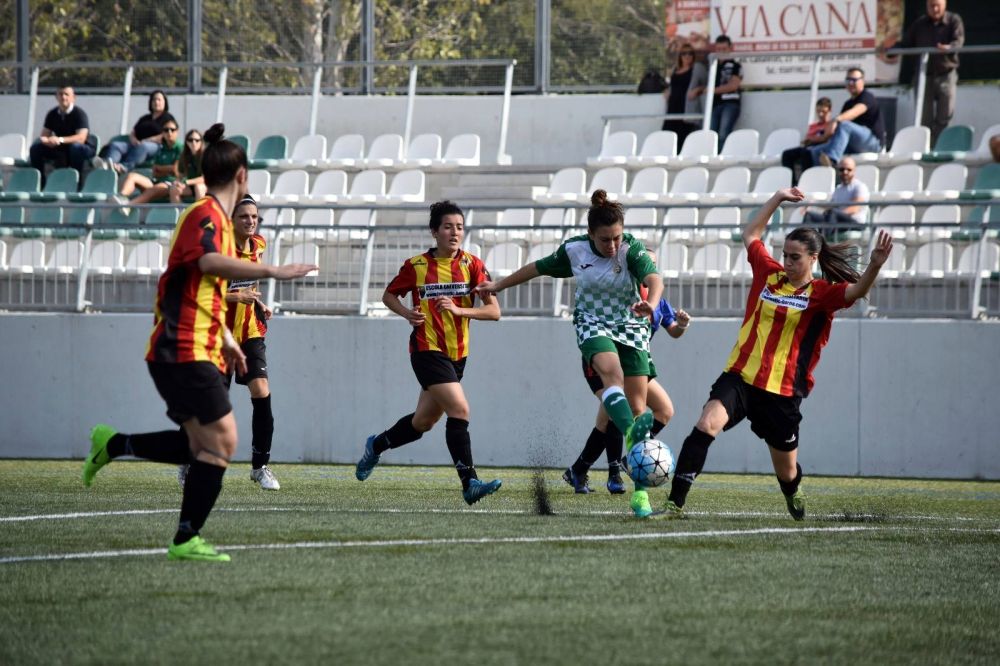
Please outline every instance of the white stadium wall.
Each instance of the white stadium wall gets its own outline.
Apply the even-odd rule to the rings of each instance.
[[[1000,323],[967,321],[903,321],[846,319],[837,321],[817,372],[817,388],[803,404],[802,463],[809,474],[1000,479],[1000,411],[997,407],[997,379],[1000,375]],[[0,407],[0,457],[82,458],[88,448],[87,433],[94,422],[105,421],[127,432],[170,428],[142,359],[151,321],[150,315],[0,314]],[[276,421],[274,461],[354,463],[368,434],[385,428],[412,410],[419,389],[412,375],[406,352],[408,325],[400,319],[295,316],[275,318],[268,336],[268,355]],[[464,383],[472,408],[471,431],[477,464],[560,467],[572,462],[592,426],[596,404],[582,377],[571,322],[558,319],[510,318],[497,323],[472,323],[472,351]],[[661,380],[671,395],[678,413],[662,437],[676,451],[691,428],[731,348],[739,323],[736,319],[695,320],[689,333],[678,341],[660,334],[652,344]],[[769,454],[745,423],[716,440],[706,469],[725,472],[770,472]],[[421,440],[388,455],[392,463],[450,464],[441,423]],[[250,402],[246,388],[235,386],[232,396],[240,431],[239,460],[249,458]]]

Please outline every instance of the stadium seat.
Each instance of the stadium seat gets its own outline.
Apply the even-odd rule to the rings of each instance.
[[[326,158],[326,136],[318,135],[305,135],[296,140],[290,157],[279,161],[277,167],[284,170],[297,169],[304,169],[317,166]]]
[[[535,244],[530,247],[526,261],[526,263],[532,263],[540,259],[547,257],[553,253],[559,248],[560,244],[555,242],[543,242]]]
[[[343,199],[342,203],[346,204],[375,203],[379,197],[385,195],[386,175],[383,170],[366,170],[355,175],[347,195]]]
[[[824,166],[814,166],[805,170],[802,174],[799,180],[798,187],[805,195],[809,199],[820,201],[825,201],[829,199],[835,187],[835,173],[833,168]]]
[[[697,201],[700,195],[704,194],[708,187],[709,172],[703,167],[689,167],[680,171],[675,178],[668,194],[659,196],[660,203],[675,204]]]
[[[576,223],[576,213],[575,209],[550,208],[544,210],[536,223],[536,227],[531,233],[532,242],[542,242],[550,240],[558,240],[563,238]]]
[[[300,263],[319,265],[319,247],[314,242],[303,242],[292,245],[289,249],[285,251],[283,264]],[[316,277],[319,273],[317,269],[308,273],[304,277]]]
[[[741,203],[748,204],[759,204],[766,201],[779,189],[786,188],[791,185],[792,173],[790,169],[781,165],[764,168],[758,175],[752,191],[741,194],[738,198]]]
[[[886,228],[893,238],[902,240],[908,237],[912,237],[915,232],[915,208],[911,205],[889,205],[879,209],[875,215],[873,224],[877,227],[885,227],[885,225],[894,225]]]
[[[682,274],[687,272],[687,266],[688,250],[686,245],[678,242],[668,241],[665,237],[659,247],[657,255],[657,267],[660,271],[663,277],[669,279],[676,279]]]
[[[894,248],[879,273],[879,279],[899,279],[906,271],[906,249],[905,245],[899,244],[894,244]],[[876,237],[873,233],[871,240],[873,244]],[[866,259],[869,253],[867,252],[864,255]]]
[[[287,147],[288,139],[283,135],[270,135],[263,138],[256,148],[253,159],[249,161],[250,169],[265,169],[278,166],[279,161],[286,159],[287,153]]]
[[[6,181],[6,189],[0,193],[0,202],[27,201],[33,192],[38,192],[40,185],[40,172],[33,168],[27,167],[15,169]],[[25,219],[24,208],[18,207],[0,207],[0,224],[9,225],[22,225]]]
[[[162,273],[165,267],[164,245],[156,240],[146,240],[135,245],[129,252],[124,269],[125,275],[146,277],[157,276]]]
[[[801,137],[800,131],[792,128],[781,128],[772,131],[765,141],[764,147],[758,155],[751,157],[749,161],[752,166],[770,166],[779,165],[783,151],[800,145]]]
[[[608,135],[603,142],[600,153],[597,157],[587,159],[586,164],[591,167],[603,167],[626,164],[628,159],[635,156],[637,140],[636,134],[631,131],[618,131]]]
[[[718,278],[731,270],[731,247],[726,243],[717,242],[705,245],[697,249],[693,254],[688,272],[698,277],[711,278]]]
[[[308,194],[309,176],[305,170],[299,169],[294,169],[280,173],[270,193],[259,201],[263,203],[296,203]]]
[[[24,161],[27,157],[27,152],[26,141],[24,135],[17,133],[10,133],[0,136],[0,166],[13,166]]]
[[[520,244],[509,242],[497,244],[488,250],[485,259],[485,263],[492,276],[497,277],[505,277],[511,274],[522,266],[524,253]]]
[[[250,155],[250,140],[248,136],[240,134],[236,135],[230,135],[225,138],[241,147],[248,156]]]
[[[398,134],[384,134],[376,137],[373,141],[366,157],[360,161],[359,165],[365,169],[382,168],[390,168],[398,166],[402,162],[403,138]]]
[[[649,202],[657,202],[661,196],[667,194],[668,177],[666,169],[662,167],[654,166],[643,168],[634,176],[627,192],[619,197],[619,200],[626,204],[633,204]]]
[[[528,239],[530,230],[526,227],[532,227],[534,223],[534,210],[529,208],[508,208],[499,213],[496,223],[495,228],[487,228],[477,229],[478,236],[487,242],[504,242]],[[501,227],[522,227],[519,229],[505,229]]]
[[[696,232],[694,228],[698,223],[699,213],[698,209],[694,208],[678,208],[669,208],[663,218],[663,225],[666,229],[665,238],[671,241],[681,241],[686,242],[692,239]]]
[[[957,199],[965,186],[968,170],[964,164],[958,163],[948,163],[935,168],[931,174],[924,190],[915,192],[914,199],[920,201],[938,201],[948,199]]]
[[[870,194],[870,200],[875,202],[902,199],[913,199],[916,193],[922,190],[923,170],[919,164],[915,163],[897,165],[891,169],[886,177],[881,189]]]
[[[922,154],[921,160],[927,162],[946,162],[962,157],[971,150],[973,139],[973,129],[966,125],[953,125],[945,128],[940,134],[931,152]]]
[[[145,222],[146,225],[168,227],[172,229],[176,224],[179,216],[179,212],[178,208],[172,205],[163,205],[149,209]]]
[[[120,273],[124,271],[124,244],[119,241],[112,240],[95,243],[92,248],[88,265],[88,270],[92,273],[100,275],[110,275],[114,273]]]
[[[943,278],[952,271],[953,251],[950,243],[943,241],[935,241],[920,246],[914,255],[909,271],[912,276],[924,278]]]
[[[12,235],[16,237],[29,238],[38,238],[51,234],[51,225],[61,225],[63,221],[63,211],[61,207],[53,204],[42,206],[29,209],[28,213],[29,217],[29,224],[23,227],[14,229]]]
[[[260,211],[260,220],[257,232],[265,236],[265,238],[272,239],[276,234],[281,233],[283,238],[289,236],[293,231],[287,228],[292,227],[296,225],[296,210],[288,208],[272,207],[270,208],[265,208]]]
[[[50,173],[41,192],[34,192],[29,194],[31,201],[44,202],[66,201],[68,192],[77,192],[79,185],[79,172],[75,169],[67,167],[56,169]]]
[[[735,232],[740,233],[741,216],[740,211],[737,207],[715,207],[702,212],[700,225],[702,229],[692,240],[699,244],[721,241],[732,241]]]
[[[359,165],[364,155],[365,141],[363,136],[359,134],[347,134],[338,137],[333,143],[327,156],[320,166],[327,167],[354,167]]]
[[[624,226],[625,232],[644,242],[651,242],[656,240],[657,229],[656,228],[659,215],[658,210],[654,208],[629,208],[625,210],[624,221]]]
[[[377,222],[377,212],[369,209],[352,209],[341,212],[336,221],[336,226],[347,230],[347,237],[343,240],[363,240],[368,238],[370,233],[370,228],[375,226]]]
[[[689,166],[709,163],[718,153],[718,134],[712,130],[696,130],[687,137],[676,160],[670,162],[679,166]]]
[[[22,241],[13,246],[4,271],[8,274],[33,274],[42,270],[46,264],[45,245],[44,241],[37,239],[31,239]]]
[[[48,230],[49,236],[54,239],[79,239],[85,236],[89,230],[86,228],[93,224],[95,217],[95,212],[93,208],[89,207],[74,207],[62,209],[62,224],[66,226],[52,228]]]
[[[711,163],[717,165],[733,165],[747,163],[759,152],[759,134],[757,130],[751,129],[738,129],[729,134],[719,154],[711,159]]]
[[[752,268],[748,260],[748,250],[744,245],[736,255],[729,272],[734,276],[739,277],[747,277],[752,276]]]
[[[585,189],[586,174],[583,168],[577,167],[567,167],[556,172],[551,181],[547,191],[534,195],[535,201],[546,203],[558,203],[575,202]]]
[[[478,134],[468,133],[454,136],[448,143],[443,156],[440,161],[435,161],[434,166],[438,168],[452,168],[462,166],[479,166],[481,159],[480,152],[481,140]]]
[[[442,139],[440,135],[433,133],[419,134],[411,140],[401,164],[406,168],[424,168],[432,166],[435,162],[441,159]]]
[[[907,164],[911,162],[919,161],[922,155],[930,150],[930,128],[922,126],[910,126],[903,128],[896,133],[889,151],[877,155],[876,162],[880,165],[890,165]]]
[[[348,176],[345,171],[337,169],[330,169],[319,173],[313,180],[312,187],[309,193],[300,199],[302,203],[314,205],[336,203],[343,200],[347,192]]]
[[[258,201],[265,199],[270,193],[271,173],[265,170],[251,170],[248,175],[248,190],[251,196]]]
[[[907,242],[914,243],[951,238],[953,232],[959,228],[961,214],[959,206],[950,204],[928,206],[920,217],[920,225],[915,234],[907,236]]]
[[[309,241],[322,241],[337,234],[332,234],[335,221],[333,209],[328,208],[312,209],[302,211],[296,226],[291,235],[294,242]]]
[[[389,204],[420,203],[425,201],[425,175],[422,171],[413,169],[401,171],[394,176],[387,192],[383,195],[376,195],[376,203],[384,205]]]
[[[118,190],[118,174],[112,169],[95,169],[88,173],[79,192],[66,192],[66,200],[73,202],[97,202],[106,201],[116,194]]]
[[[662,130],[651,132],[644,140],[638,155],[626,159],[626,164],[631,167],[643,167],[655,165],[665,165],[669,163],[676,157],[677,149],[677,136],[675,132]]]
[[[985,278],[989,278],[1000,271],[1000,244],[993,242],[974,242],[965,247],[960,255],[955,268],[955,274],[962,276],[973,276],[978,275]]]
[[[54,246],[45,267],[46,273],[64,275],[76,273],[80,268],[84,254],[84,243],[78,240],[62,240]]]
[[[870,194],[879,190],[880,176],[880,168],[875,164],[862,164],[856,166],[855,174],[855,178],[867,186]]]
[[[575,202],[585,205],[590,206],[591,193],[599,189],[606,190],[609,200],[614,201],[626,192],[627,173],[623,167],[605,167],[595,173],[588,188],[582,193],[577,194]]]
[[[991,137],[1000,134],[1000,124],[994,124],[987,128],[981,136],[980,141],[976,150],[963,156],[967,163],[980,164],[990,162],[992,158],[989,147],[989,141]]]
[[[976,176],[975,182],[970,190],[963,190],[960,194],[960,198],[964,200],[995,199],[1000,198],[1000,163],[991,163],[982,166]]]
[[[750,170],[743,166],[730,166],[719,172],[713,185],[711,191],[700,196],[699,201],[707,203],[726,203],[739,200],[748,192],[750,180]]]

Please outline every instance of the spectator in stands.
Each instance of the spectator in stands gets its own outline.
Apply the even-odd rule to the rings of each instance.
[[[156,90],[150,94],[148,102],[148,112],[139,119],[133,128],[127,141],[113,141],[101,152],[102,156],[94,159],[94,168],[111,168],[120,173],[131,171],[153,157],[161,147],[163,138],[163,126],[169,121],[177,123],[169,112],[169,103],[164,91]]]
[[[788,149],[783,152],[781,160],[783,166],[789,168],[792,172],[792,181],[793,185],[797,184],[802,171],[812,166],[811,155],[805,148],[826,142],[832,135],[830,119],[832,112],[832,101],[827,97],[822,97],[817,100],[815,111],[817,120],[809,125],[804,138],[798,147]]]
[[[190,197],[198,200],[205,195],[204,180],[201,169],[201,161],[203,150],[203,140],[201,134],[198,130],[189,130],[185,137],[183,150],[178,163],[178,177],[173,183],[170,189],[170,203],[180,203],[183,197]]]
[[[800,488],[802,470],[797,461],[801,402],[813,388],[812,373],[830,333],[834,314],[867,295],[892,249],[892,236],[880,230],[866,270],[860,275],[854,267],[855,257],[849,244],[831,245],[814,228],[796,227],[785,238],[781,262],[774,260],[761,240],[769,220],[783,201],[800,202],[805,196],[796,188],[778,190],[745,227],[742,235],[753,276],[742,326],[724,371],[716,381],[693,429],[685,440],[678,457],[669,497],[663,515],[669,518],[681,518],[689,489],[703,469],[710,445],[720,433],[748,418],[752,432],[765,441],[788,511],[795,520],[805,519],[805,498]],[[817,261],[824,278],[813,278]]]
[[[720,150],[734,127],[740,114],[741,106],[741,94],[742,72],[741,65],[733,59],[724,59],[724,55],[732,52],[732,43],[729,37],[725,35],[720,35],[715,40],[716,52],[720,54],[716,75],[713,106],[710,128],[718,133],[718,140]]]
[[[574,315],[577,343],[585,361],[599,374],[604,390],[600,399],[617,430],[625,434],[627,447],[646,438],[653,424],[653,412],[646,407],[648,378],[651,373],[649,354],[650,327],[647,318],[653,316],[662,295],[663,285],[662,277],[641,243],[631,235],[624,233],[624,211],[620,204],[608,200],[605,190],[593,191],[588,217],[588,234],[567,239],[549,256],[524,266],[505,278],[482,283],[476,291],[492,294],[523,283],[541,275],[564,278],[576,277],[576,306]],[[646,489],[636,485],[630,504],[635,515],[643,518],[653,514]],[[641,298],[639,284],[648,287],[646,298]]]
[[[356,465],[355,477],[362,482],[369,477],[385,451],[416,441],[446,414],[445,441],[462,484],[464,501],[470,505],[497,491],[502,485],[499,479],[487,482],[479,481],[473,461],[469,429],[470,409],[461,383],[467,359],[470,320],[497,321],[501,315],[499,304],[491,293],[479,293],[483,304],[476,306],[475,288],[488,282],[489,275],[481,259],[462,250],[466,217],[460,207],[450,201],[440,201],[431,206],[429,227],[436,245],[426,252],[407,259],[384,291],[382,301],[388,309],[406,320],[412,327],[409,346],[411,367],[422,389],[414,412],[403,416],[387,430],[367,437],[362,457]],[[411,296],[413,308],[408,307],[402,300],[407,295]]]
[[[870,193],[866,184],[855,177],[856,163],[852,157],[846,156],[840,160],[837,168],[841,181],[832,194],[830,203],[835,205],[818,211],[805,208],[803,223],[819,225],[828,239],[835,237],[838,231],[863,229],[867,216],[867,206],[859,205],[869,201]]]
[[[224,294],[229,280],[269,278],[296,279],[318,268],[314,265],[294,264],[275,266],[244,261],[235,257],[233,227],[229,214],[246,193],[248,160],[243,148],[223,138],[224,126],[217,123],[204,134],[207,142],[203,165],[209,195],[184,211],[172,238],[166,270],[160,278],[154,310],[154,326],[147,348],[146,363],[153,382],[167,406],[167,416],[182,429],[126,435],[103,423],[91,430],[91,447],[82,467],[83,485],[90,487],[97,472],[114,459],[127,455],[174,465],[191,463],[184,487],[178,530],[166,553],[169,560],[226,562],[231,556],[218,552],[199,535],[221,491],[223,476],[237,448],[237,429],[224,379],[230,364],[244,374],[247,370],[245,356],[224,323]]]
[[[865,89],[864,72],[860,67],[853,67],[847,71],[845,81],[850,97],[844,104],[841,111],[832,121],[833,133],[830,139],[823,143],[807,147],[812,163],[832,166],[838,162],[844,154],[851,154],[863,152],[878,152],[884,143],[885,133],[883,121],[878,103],[873,94]]]
[[[994,162],[1000,162],[1000,134],[991,137],[988,144],[991,156]]]
[[[173,184],[178,174],[178,164],[182,151],[182,145],[177,141],[178,125],[171,115],[162,128],[160,148],[153,154],[152,179],[137,171],[129,172],[120,188],[120,194],[116,199],[123,204],[128,203],[128,197],[138,188],[142,193],[131,202],[135,204],[142,204],[169,197]]]
[[[925,91],[921,116],[921,124],[931,129],[931,146],[935,144],[939,135],[951,122],[954,112],[958,75],[959,55],[948,52],[965,44],[964,26],[961,16],[953,12],[946,11],[947,0],[926,0],[926,13],[912,23],[896,46],[902,48],[925,47],[935,47],[943,53],[930,55],[927,66]],[[914,90],[916,85],[917,71],[914,78]]]
[[[30,147],[29,156],[31,165],[41,173],[42,185],[45,181],[45,163],[51,161],[58,167],[69,166],[82,173],[86,164],[95,154],[96,137],[90,133],[88,117],[84,110],[75,104],[76,98],[74,90],[70,85],[61,85],[56,92],[57,106],[47,113],[39,139]]]
[[[707,71],[705,65],[696,61],[694,48],[688,43],[683,43],[678,52],[678,60],[670,78],[669,86],[662,92],[667,99],[666,112],[670,114],[703,114],[702,98],[707,85]],[[700,126],[688,120],[679,120],[665,119],[661,129],[676,132],[678,141],[677,148],[681,148],[686,137]]]

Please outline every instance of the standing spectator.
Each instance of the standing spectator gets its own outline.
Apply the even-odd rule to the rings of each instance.
[[[39,139],[29,148],[30,164],[42,174],[42,185],[45,181],[44,163],[51,161],[61,167],[68,165],[82,173],[85,163],[94,156],[96,140],[89,132],[89,120],[87,114],[80,108],[75,105],[75,91],[70,85],[61,85],[56,92],[58,106],[47,113]]]
[[[947,0],[927,0],[926,13],[911,24],[897,46],[901,48],[924,47],[936,47],[942,54],[929,56],[925,92],[921,117],[921,124],[931,129],[931,146],[935,144],[939,135],[950,123],[954,113],[959,61],[958,54],[948,52],[963,46],[965,38],[963,20],[958,14],[946,11]],[[916,86],[917,72],[914,79],[914,90]]]
[[[707,85],[707,70],[703,64],[695,60],[695,52],[690,43],[683,43],[679,50],[677,63],[670,77],[669,85],[663,93],[667,100],[666,113],[671,114],[703,114],[702,97]],[[677,120],[665,119],[661,129],[674,131],[678,136],[677,148],[681,148],[686,137],[699,126],[687,120]]]
[[[742,69],[739,63],[731,59],[721,59],[724,55],[732,52],[732,43],[729,37],[725,35],[720,35],[715,39],[716,51],[721,54],[716,74],[713,108],[710,128],[718,133],[720,151],[726,139],[733,129],[740,114],[741,106],[741,97]]]
[[[148,106],[149,112],[141,117],[134,126],[127,141],[112,141],[102,153],[101,157],[95,158],[94,163],[95,168],[112,168],[119,173],[131,171],[154,156],[160,148],[164,137],[163,126],[170,121],[177,123],[169,112],[169,103],[163,90],[155,90],[149,95]]]
[[[845,82],[850,98],[843,104],[841,112],[832,120],[833,134],[828,141],[807,148],[813,164],[832,166],[839,161],[845,153],[878,152],[884,143],[885,131],[878,103],[873,94],[865,89],[864,72],[860,67],[853,67],[847,71]]]
[[[813,165],[810,154],[806,149],[809,146],[820,144],[829,140],[832,135],[830,119],[832,112],[832,101],[827,97],[823,97],[817,100],[815,112],[816,112],[817,121],[809,125],[805,136],[800,145],[783,151],[781,161],[783,165],[792,171],[792,185],[797,185],[801,172]]]
[[[855,178],[856,163],[852,157],[846,156],[839,161],[838,170],[841,181],[832,194],[830,203],[840,206],[828,207],[821,211],[805,210],[804,223],[818,225],[829,240],[839,231],[862,229],[867,217],[867,207],[860,205],[869,201],[870,193],[866,184]]]

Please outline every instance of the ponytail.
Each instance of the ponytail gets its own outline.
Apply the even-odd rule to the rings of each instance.
[[[597,189],[592,193],[591,200],[591,206],[588,212],[588,231],[595,232],[599,227],[611,226],[618,223],[624,223],[624,210],[621,204],[617,202],[609,200],[606,191],[602,189]]]
[[[861,276],[855,267],[858,263],[860,252],[857,247],[849,243],[830,244],[816,229],[805,227],[798,227],[788,234],[786,239],[802,243],[810,254],[816,254],[824,279],[833,282],[841,282],[856,283]]]

